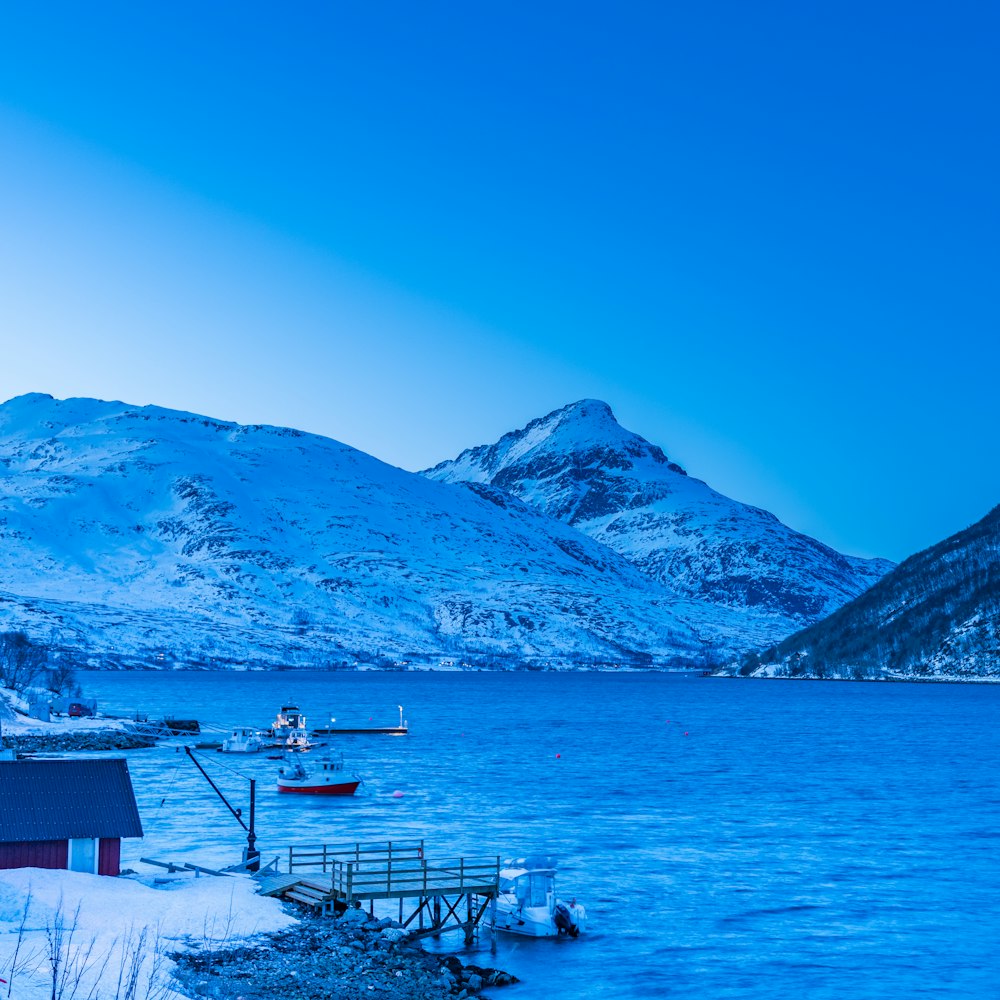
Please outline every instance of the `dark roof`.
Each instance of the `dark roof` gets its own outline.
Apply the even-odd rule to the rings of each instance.
[[[98,838],[142,837],[142,830],[126,760],[122,758],[0,761],[0,842],[60,840],[71,838]]]

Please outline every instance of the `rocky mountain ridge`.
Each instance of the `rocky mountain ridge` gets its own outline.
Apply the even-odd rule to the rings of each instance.
[[[869,590],[818,623],[757,654],[751,654],[729,669],[744,676],[873,679],[1000,679],[1000,506],[974,525],[905,560]]]
[[[491,485],[453,486],[392,467],[339,442],[286,428],[246,426],[156,407],[31,394],[0,405],[0,630],[23,629],[36,640],[99,665],[180,666],[317,666],[362,663],[397,665],[413,660],[441,664],[695,664],[716,648],[734,652],[766,640],[764,632],[748,632],[739,617],[672,593],[609,548]]]
[[[473,448],[424,472],[428,478],[444,482],[489,484],[500,488],[613,549],[675,594],[743,617],[746,630],[769,634],[771,642],[822,618],[875,583],[893,564],[847,556],[784,525],[770,512],[726,498],[670,460],[661,448],[620,426],[606,402],[584,399],[533,421],[492,444]]]

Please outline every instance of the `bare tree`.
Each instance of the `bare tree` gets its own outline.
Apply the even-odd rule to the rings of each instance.
[[[21,694],[38,681],[46,667],[47,653],[44,648],[32,642],[23,631],[0,633],[0,677],[6,686]]]

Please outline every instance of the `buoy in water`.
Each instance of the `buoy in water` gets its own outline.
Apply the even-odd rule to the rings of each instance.
[[[396,790],[392,793],[392,797],[398,799],[404,797],[404,793],[400,790]]]
[[[557,759],[559,759],[561,758],[561,754],[557,753],[556,756]]]

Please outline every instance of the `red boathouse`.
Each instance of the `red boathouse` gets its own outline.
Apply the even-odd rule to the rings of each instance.
[[[0,761],[0,869],[31,867],[62,869],[115,876],[120,873],[120,842],[123,837],[142,837],[142,827],[125,758]]]

